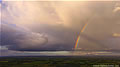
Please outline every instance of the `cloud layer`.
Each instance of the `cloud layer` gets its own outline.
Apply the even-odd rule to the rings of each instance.
[[[120,32],[120,18],[119,20],[120,14],[119,16],[120,12],[119,6],[120,8],[120,3],[118,2],[34,2],[30,2],[26,1],[24,2],[20,1],[16,2],[4,1],[2,4],[2,17],[1,32],[2,41],[1,46],[5,46],[9,49],[7,50],[27,51],[45,51],[68,50],[72,50],[74,47],[75,42],[78,35],[81,34],[81,37],[80,42],[78,47],[80,48],[87,49],[95,50],[113,49],[119,49],[120,47],[120,37],[117,38],[112,35],[115,33],[119,34]],[[83,33],[80,33],[80,31],[86,22],[88,25],[87,27]]]

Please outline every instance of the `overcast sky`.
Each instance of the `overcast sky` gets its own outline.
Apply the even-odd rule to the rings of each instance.
[[[1,16],[1,33],[0,31],[1,39],[1,48],[0,48],[2,53],[8,55],[11,53],[21,53],[25,51],[29,52],[34,51],[70,51],[74,48],[76,40],[79,34],[80,34],[80,40],[78,46],[78,48],[93,50],[102,50],[106,49],[115,50],[119,50],[120,46],[120,2],[114,1],[65,1],[17,1],[3,1],[0,6]],[[80,33],[82,29],[82,28],[87,22],[88,24],[85,29],[84,32]]]

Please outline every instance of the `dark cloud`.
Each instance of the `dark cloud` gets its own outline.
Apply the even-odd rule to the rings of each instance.
[[[36,33],[29,31],[23,29],[23,30],[18,27],[11,26],[7,24],[2,24],[1,38],[2,40],[1,44],[2,46],[6,46],[9,50],[13,50],[24,51],[41,51],[45,50],[49,51],[50,49],[50,51],[57,50],[71,50],[72,46],[71,45],[67,45],[60,43],[56,43],[52,44],[52,43],[50,44],[48,43],[50,39],[49,39],[43,35],[39,33]]]
[[[1,35],[2,42],[1,45],[9,47],[7,48],[10,49],[11,48],[12,50],[14,46],[16,50],[17,48],[30,47],[34,47],[32,48],[36,47],[36,45],[38,46],[37,47],[45,44],[48,42],[47,38],[40,34],[34,33],[29,31],[29,32],[23,29],[23,31],[21,28],[21,30],[17,27],[11,26],[7,24],[2,24],[2,28]],[[33,44],[37,44],[35,45]]]
[[[75,42],[78,35],[81,34],[80,36],[81,36],[79,47],[80,48],[82,48],[87,49],[87,48],[95,50],[100,49],[112,48],[114,43],[114,49],[116,48],[118,49],[120,41],[119,43],[118,40],[120,39],[112,39],[114,38],[113,35],[115,33],[120,33],[120,25],[119,21],[120,21],[119,17],[120,17],[119,5],[115,6],[116,5],[116,2],[24,2],[26,3],[18,2],[5,2],[2,8],[3,9],[2,12],[3,13],[2,20],[2,29],[1,34],[2,42],[1,46],[6,46],[9,50],[26,51],[48,51],[67,50],[72,50],[74,47]],[[82,34],[80,32],[86,22],[88,25]],[[120,3],[118,2],[117,2],[118,5]]]

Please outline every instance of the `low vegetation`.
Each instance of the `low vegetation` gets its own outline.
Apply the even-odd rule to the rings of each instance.
[[[111,57],[113,58],[109,57],[0,57],[0,67],[96,67],[94,66],[99,67],[98,65],[104,65],[102,66],[109,65],[114,65],[114,67],[117,67],[120,63],[120,58],[118,57]]]

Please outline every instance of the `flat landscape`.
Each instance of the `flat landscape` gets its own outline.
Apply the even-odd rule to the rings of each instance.
[[[0,57],[0,67],[119,67],[120,61],[120,57],[116,56],[118,57],[114,56],[116,57],[112,56],[111,57],[109,56],[104,56],[106,57],[102,56],[83,56],[85,57],[81,56],[68,56],[70,57],[66,56],[43,56],[45,57],[39,56],[15,56],[13,57]]]

